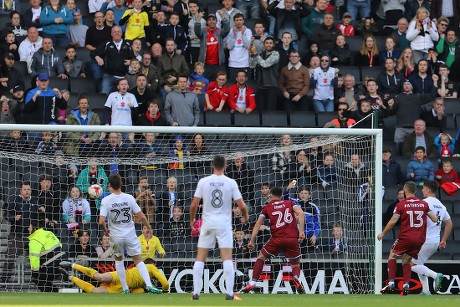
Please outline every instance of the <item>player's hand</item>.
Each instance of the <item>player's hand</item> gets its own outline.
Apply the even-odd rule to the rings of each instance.
[[[249,245],[247,245],[250,250],[254,250],[255,249],[255,245],[252,241],[247,244]]]
[[[443,249],[446,248],[446,241],[440,241],[439,245],[439,249]]]
[[[163,252],[158,252],[159,256],[161,257],[165,257],[165,254],[167,253]]]
[[[190,221],[190,227],[192,231],[195,231],[197,229],[194,227],[195,221],[195,219],[194,219]]]
[[[310,239],[311,246],[312,245],[316,245],[317,238],[314,234]]]
[[[377,237],[377,238],[380,242],[384,236],[384,234],[383,233],[379,233]]]
[[[299,240],[298,238],[299,242],[300,242],[304,240],[305,239],[305,235],[304,231],[299,231]]]
[[[15,218],[16,221],[19,221],[22,217],[22,215],[16,215]]]

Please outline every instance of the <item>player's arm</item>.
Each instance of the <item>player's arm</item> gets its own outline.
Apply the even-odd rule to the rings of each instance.
[[[109,232],[106,225],[106,216],[100,215],[98,222],[98,223],[101,227],[102,229],[104,234],[108,235],[109,233]]]
[[[448,238],[449,237],[453,227],[453,224],[451,219],[447,219],[449,220],[444,221],[445,225],[444,232],[441,240],[439,244],[439,248],[443,250],[446,246],[446,242]]]
[[[192,201],[190,208],[190,226],[192,229],[193,231],[194,227],[196,213],[198,209],[198,206],[201,200],[201,198],[195,196]]]
[[[301,240],[305,239],[305,218],[304,213],[300,206],[296,205],[292,207],[299,221],[299,240]]]
[[[393,214],[392,218],[390,220],[387,224],[385,228],[377,237],[379,241],[385,236],[387,232],[391,230],[396,224],[400,217],[400,215],[398,214]]]
[[[260,227],[263,223],[265,219],[266,218],[262,215],[259,215],[258,220],[257,220],[255,225],[254,225],[250,240],[249,244],[248,242],[248,246],[250,249],[254,249],[254,246],[255,248],[254,242]]]
[[[429,211],[427,214],[429,218],[430,218],[432,222],[436,223],[440,222],[437,215],[432,211]]]
[[[133,214],[135,218],[139,221],[145,226],[150,229],[151,227],[151,226],[148,221],[145,215],[142,211],[141,211],[138,212]]]
[[[248,208],[243,199],[239,199],[235,201],[235,202],[241,211],[242,214],[245,220],[245,222],[247,222],[249,221]]]

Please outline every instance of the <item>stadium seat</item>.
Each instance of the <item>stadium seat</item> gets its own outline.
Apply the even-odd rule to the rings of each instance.
[[[336,68],[339,68],[339,73],[343,75],[344,76],[348,74],[353,75],[357,84],[361,83],[362,80],[361,75],[360,68],[357,66],[339,66]]]
[[[446,130],[442,132],[448,133],[452,136],[454,137],[456,136],[457,128],[456,114],[447,114],[445,115],[446,119]]]
[[[70,78],[70,89],[72,93],[80,94],[85,93],[96,93],[97,91],[97,83],[94,79],[90,77],[85,77],[87,78]]]
[[[0,29],[4,29],[6,25],[6,24],[10,22],[10,19],[9,14],[3,14],[5,15],[0,15]]]
[[[223,8],[223,5],[219,3],[213,2],[212,3],[208,3],[207,7],[208,15],[211,14],[216,14],[217,11]]]
[[[377,45],[378,50],[381,51],[379,50],[384,50],[385,48],[385,43],[386,37],[384,36],[375,36],[375,40]]]
[[[79,95],[75,93],[70,93],[69,103],[69,107],[68,110],[72,110],[78,107],[78,101]]]
[[[83,60],[82,61],[86,64],[84,65],[89,66],[89,64],[91,60],[90,51],[85,48],[81,47],[77,47],[76,49],[77,55],[77,59]]]
[[[350,37],[346,37],[346,41],[348,44],[350,50],[355,51],[359,51],[361,47],[362,41],[362,37],[360,36],[352,36],[354,37],[348,36]]]
[[[453,230],[453,232],[455,240],[460,241],[460,227],[455,227]]]
[[[208,111],[204,113],[205,115],[205,120],[206,126],[221,126],[225,127],[228,126],[232,126],[232,114],[229,112],[225,111],[219,112],[212,111]]]
[[[89,26],[87,27],[92,27],[95,23],[94,24],[94,19],[92,15],[82,15],[83,17],[82,16],[83,22],[83,24]]]
[[[291,127],[309,128],[313,128],[317,127],[316,116],[317,115],[313,112],[299,112],[301,111],[289,114],[290,126]]]
[[[262,126],[267,127],[287,127],[288,125],[288,117],[286,113],[282,111],[266,111],[261,113]]]
[[[460,114],[460,98],[447,98],[449,99],[445,99],[445,113],[450,114]]]
[[[205,117],[204,112],[201,111],[199,115],[199,121],[198,126],[203,127],[201,126],[205,126]]]
[[[50,77],[49,80],[49,87],[53,89],[53,88],[57,88],[60,90],[66,89],[69,90],[69,80],[67,79],[63,79],[56,77]]]
[[[28,74],[27,64],[26,62],[16,61],[15,60],[14,67],[14,68],[18,70],[23,76],[27,76]]]
[[[317,119],[318,127],[324,127],[325,124],[335,118],[337,118],[337,113],[335,112],[322,112],[317,114]]]
[[[369,76],[375,79],[380,75],[380,73],[384,72],[385,68],[382,66],[375,66],[373,67],[361,67],[361,72],[362,80],[363,80],[368,76]]]
[[[105,94],[101,93],[96,93],[84,92],[80,94],[88,98],[89,102],[89,107],[91,110],[100,109],[98,110],[104,109],[104,107],[107,97]],[[103,118],[100,119],[103,120]]]
[[[389,187],[385,187],[384,200],[385,201],[390,201],[392,202],[396,200],[397,198],[397,194],[400,188],[401,190],[402,186],[387,186]]]
[[[259,127],[260,125],[260,117],[258,112],[252,112],[249,114],[242,114],[238,112],[234,112],[234,125],[238,127]]]

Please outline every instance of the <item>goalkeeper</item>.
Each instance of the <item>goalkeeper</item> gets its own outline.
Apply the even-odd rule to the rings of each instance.
[[[62,272],[68,275],[70,281],[76,284],[81,289],[87,293],[122,293],[122,287],[117,272],[99,273],[94,269],[80,265],[75,263],[71,263],[63,260],[59,265]],[[126,278],[127,284],[132,293],[144,293],[145,284],[137,268],[133,266],[133,268],[126,270]],[[152,259],[148,259],[144,260],[151,279],[154,278],[160,282],[162,286],[162,291],[158,289],[155,293],[168,292],[169,290],[169,283],[165,276],[153,263],[154,263]],[[72,275],[71,272],[72,268],[101,283],[99,287],[96,287],[90,283]]]

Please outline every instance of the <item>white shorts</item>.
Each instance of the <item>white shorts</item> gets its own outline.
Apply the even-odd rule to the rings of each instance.
[[[133,256],[140,255],[141,253],[141,247],[139,241],[137,237],[129,238],[118,238],[110,237],[110,240],[111,246],[113,250],[113,255],[117,257],[121,257],[125,255],[126,254],[129,256]]]
[[[418,255],[418,259],[412,259],[412,262],[418,265],[422,265],[436,252],[437,252],[439,245],[439,243],[424,243],[422,246],[420,251]]]
[[[200,248],[205,248],[210,249],[214,248],[217,240],[219,248],[233,248],[233,233],[232,229],[205,229],[201,228],[200,234],[197,246]]]

